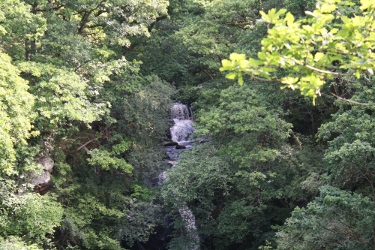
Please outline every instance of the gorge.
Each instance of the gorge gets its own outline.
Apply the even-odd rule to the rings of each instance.
[[[172,168],[178,165],[179,154],[185,151],[190,149],[193,145],[194,141],[189,138],[194,131],[192,116],[192,112],[187,105],[179,103],[175,103],[171,109],[171,118],[173,121],[173,125],[170,129],[171,137],[172,141],[178,144],[175,146],[165,146],[166,152],[169,158],[168,161]],[[178,209],[181,217],[185,225],[185,230],[186,236],[189,240],[186,246],[186,250],[196,250],[200,249],[200,240],[195,223],[195,216],[186,204],[181,204]],[[163,171],[159,176],[159,184],[162,185],[164,180],[169,177],[167,171]],[[176,203],[179,203],[177,196],[176,198]]]

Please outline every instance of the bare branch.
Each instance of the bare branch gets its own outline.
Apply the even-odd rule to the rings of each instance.
[[[331,96],[332,95],[341,100],[357,105],[364,106],[374,106],[374,104],[372,103],[362,103],[347,99],[339,96],[331,92]]]
[[[297,64],[301,66],[303,66],[315,71],[319,72],[320,73],[335,75],[340,76],[349,76],[353,74],[351,74],[343,73],[331,71],[320,69],[314,67],[310,65],[303,63],[302,63],[295,59],[294,58],[284,57],[286,59],[290,59],[296,63]]]
[[[87,153],[88,149],[85,147],[92,142],[98,138],[93,138],[95,139],[92,139],[82,145],[75,150],[78,151],[82,149],[83,147],[86,151]]]

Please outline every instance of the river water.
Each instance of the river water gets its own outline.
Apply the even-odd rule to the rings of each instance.
[[[194,141],[189,139],[194,131],[192,115],[191,111],[188,106],[180,103],[175,103],[171,108],[171,113],[170,120],[172,125],[170,129],[171,142],[164,142],[169,146],[164,146],[164,150],[168,157],[166,160],[169,169],[175,167],[178,163],[180,154],[185,151],[189,150],[193,145]],[[165,226],[160,226],[155,229],[155,234],[151,235],[147,242],[142,242],[138,241],[132,246],[128,246],[125,241],[121,242],[123,247],[133,250],[162,250],[169,249],[173,250],[173,248],[168,248],[168,244],[173,230],[171,226],[172,222],[170,217],[166,216],[165,218]],[[186,204],[183,204],[178,207],[178,211],[184,225],[184,232],[180,235],[187,240],[184,245],[177,248],[180,250],[200,250],[200,239],[195,221],[195,216]],[[157,180],[153,179],[150,183],[151,186],[157,185],[162,186],[166,178],[168,178],[168,170],[165,170],[159,174]],[[180,203],[176,196],[176,204]]]
[[[170,129],[172,141],[179,145],[173,146],[166,146],[165,149],[168,156],[169,157],[168,162],[173,168],[178,164],[179,154],[185,151],[190,149],[193,145],[193,141],[188,139],[194,130],[191,111],[186,104],[175,103],[171,109],[171,119],[173,119],[173,125]],[[200,238],[196,227],[195,220],[195,216],[186,204],[184,204],[178,208],[181,217],[185,225],[185,229],[188,235],[187,235],[190,241],[187,247],[186,245],[186,250],[200,250]],[[159,185],[162,185],[164,181],[167,177],[167,171],[163,171],[159,176]]]

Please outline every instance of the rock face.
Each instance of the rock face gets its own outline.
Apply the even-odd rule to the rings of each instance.
[[[179,149],[186,149],[186,146],[182,145],[176,145],[176,147],[174,148]]]
[[[49,157],[42,157],[37,160],[37,163],[42,165],[43,167],[39,173],[35,172],[31,173],[30,178],[30,182],[35,186],[34,190],[40,194],[44,194],[48,191],[51,186],[51,177],[50,173],[52,172],[54,164],[54,161]]]
[[[176,146],[179,144],[177,142],[171,141],[165,141],[164,143],[163,141],[163,146]]]

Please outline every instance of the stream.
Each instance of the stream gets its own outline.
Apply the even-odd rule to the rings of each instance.
[[[165,146],[165,149],[168,156],[169,157],[168,162],[173,168],[178,164],[179,154],[185,151],[190,149],[193,145],[193,141],[189,140],[190,135],[194,132],[191,110],[189,110],[188,106],[180,103],[175,103],[171,109],[171,119],[173,119],[173,125],[170,129],[171,134],[171,138],[173,142],[178,144],[174,146]],[[200,240],[198,232],[195,223],[195,216],[186,204],[185,204],[178,208],[181,217],[185,225],[186,231],[191,242],[187,247],[186,250],[200,250]],[[165,178],[167,178],[167,171],[163,171],[159,176],[159,185],[163,185]]]
[[[171,108],[171,112],[170,121],[172,126],[170,128],[171,142],[165,142],[163,147],[167,156],[166,162],[169,167],[158,175],[158,179],[154,180],[153,185],[162,186],[166,178],[168,178],[168,169],[178,166],[179,157],[181,153],[190,149],[193,147],[194,141],[189,139],[194,130],[191,111],[188,106],[180,103],[175,103]],[[184,225],[183,236],[188,240],[184,246],[180,246],[179,249],[190,250],[200,250],[200,239],[195,221],[195,216],[186,204],[183,204],[178,207],[178,211]],[[138,241],[136,244],[129,248],[133,250],[163,250],[168,249],[169,238],[173,230],[171,226],[172,222],[168,215],[165,219],[165,227],[159,227],[156,229],[156,233],[151,236],[148,241],[143,243]],[[177,196],[176,198],[176,203],[179,203]],[[127,247],[126,242],[123,247]]]

